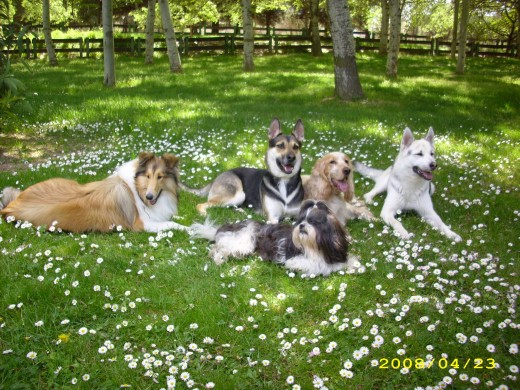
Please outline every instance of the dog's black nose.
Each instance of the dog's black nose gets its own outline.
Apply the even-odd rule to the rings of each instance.
[[[302,232],[305,232],[305,224],[303,223],[302,222],[299,226],[299,230]]]
[[[430,168],[432,171],[436,169],[437,165],[436,163],[431,163],[430,166]]]
[[[153,198],[153,194],[149,193],[146,194],[146,199],[148,200],[152,200]]]
[[[344,175],[347,176],[351,173],[351,169],[347,168],[346,167],[343,171]]]

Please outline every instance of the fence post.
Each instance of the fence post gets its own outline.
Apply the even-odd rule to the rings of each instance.
[[[86,57],[89,58],[90,56],[90,41],[88,37],[87,37],[84,42],[85,46],[86,53]]]
[[[278,37],[276,34],[274,37],[274,51],[276,55],[278,52],[278,45],[279,47]]]
[[[33,58],[36,59],[37,57],[37,39],[35,38],[33,38],[31,44],[32,42],[32,46]]]
[[[189,49],[189,36],[185,36],[187,37],[184,37],[184,42],[185,40],[184,47],[184,54],[187,55],[188,55]]]
[[[434,56],[435,54],[435,38],[433,38],[431,39],[430,50],[430,55]]]
[[[83,39],[81,38],[78,39],[80,54],[80,58],[83,58]]]

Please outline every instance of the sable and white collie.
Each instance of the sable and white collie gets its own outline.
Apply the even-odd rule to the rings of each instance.
[[[319,201],[307,200],[301,206],[296,222],[292,225],[280,223],[276,224],[268,224],[249,220],[217,227],[208,222],[204,224],[195,224],[191,226],[191,232],[194,237],[207,239],[216,243],[210,249],[209,255],[218,264],[225,262],[229,257],[242,258],[256,253],[264,260],[269,260],[282,265],[291,270],[299,271],[308,275],[328,275],[332,272],[347,268],[353,267],[353,259],[348,256],[348,242],[346,232],[341,224],[330,211],[324,202]]]
[[[460,236],[448,227],[434,210],[431,196],[434,192],[433,177],[433,172],[437,167],[434,151],[434,133],[431,127],[424,139],[415,140],[411,130],[406,128],[403,134],[399,153],[393,165],[385,170],[375,169],[358,162],[354,164],[359,173],[375,181],[375,187],[363,196],[368,204],[372,203],[374,196],[386,191],[387,193],[381,213],[382,218],[386,224],[390,225],[401,238],[408,239],[412,236],[394,216],[400,210],[414,210],[432,226],[451,239],[458,242],[462,240]]]
[[[169,153],[160,157],[148,152],[143,152],[134,160],[128,162],[117,168],[113,174],[104,180],[85,184],[80,184],[75,181],[61,178],[54,178],[31,186],[23,191],[10,187],[3,190],[3,202],[5,206],[0,212],[3,218],[26,221],[38,226],[77,233],[84,232],[109,232],[119,225],[125,230],[155,232],[171,229],[187,230],[187,227],[170,220],[177,213],[179,173],[178,168],[179,158]]]

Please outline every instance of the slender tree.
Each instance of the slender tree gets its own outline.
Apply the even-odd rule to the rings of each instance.
[[[460,0],[453,0],[454,8],[453,27],[452,32],[451,53],[451,60],[455,60],[456,56],[457,46],[458,33],[459,21],[458,19],[459,15],[459,8]]]
[[[241,0],[242,8],[243,30],[244,28],[243,39],[243,48],[244,56],[243,69],[247,72],[254,71],[254,62],[253,58],[254,50],[254,37],[253,22],[251,0]]]
[[[458,56],[457,60],[456,71],[457,74],[464,74],[465,63],[466,57],[466,50],[467,30],[469,18],[469,0],[462,0],[461,7],[460,25],[459,34]]]
[[[516,3],[517,24],[516,43],[516,58],[520,59],[520,0],[517,0]]]
[[[391,78],[397,78],[398,62],[400,39],[401,22],[402,6],[399,0],[389,0],[390,28],[387,60],[386,67],[386,75]]]
[[[179,51],[178,52],[177,42],[175,37],[175,33],[168,2],[168,0],[158,0],[161,14],[161,18],[164,32],[166,40],[167,50],[170,66],[170,71],[177,73],[182,73],[182,68]]]
[[[330,29],[333,45],[335,85],[335,95],[342,100],[350,100],[364,98],[363,90],[359,78],[356,61],[355,44],[352,21],[351,20],[348,2],[344,0],[327,0],[330,23]]]
[[[102,9],[103,31],[103,44],[104,66],[104,85],[110,87],[115,86],[116,82],[115,73],[115,63],[114,44],[113,23],[112,0],[102,0]]]
[[[43,24],[43,32],[49,63],[52,66],[58,66],[58,63],[52,39],[50,23],[50,7],[49,0],[43,0],[42,14]]]
[[[379,45],[379,55],[387,55],[388,49],[388,40],[389,18],[389,0],[381,0],[382,15],[381,22],[380,40]]]
[[[157,0],[148,0],[148,6],[146,24],[145,54],[145,64],[153,64],[154,46],[155,17],[156,13],[155,11]]]
[[[313,56],[321,56],[322,52],[320,36],[319,27],[319,0],[310,0],[311,18],[311,51]]]

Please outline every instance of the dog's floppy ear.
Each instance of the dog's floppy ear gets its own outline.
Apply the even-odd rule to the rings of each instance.
[[[272,140],[273,139],[281,133],[281,126],[279,120],[276,118],[274,118],[271,123],[269,129],[268,134],[269,140]]]
[[[304,139],[304,128],[303,123],[301,119],[298,119],[295,125],[294,129],[292,133],[299,142],[302,142]]]
[[[348,164],[350,165],[351,172],[348,177],[348,189],[344,194],[344,198],[346,202],[348,202],[352,201],[355,195],[354,180],[354,167],[352,163]]]
[[[425,138],[429,143],[433,145],[434,141],[434,132],[432,127],[430,127],[428,132]]]
[[[167,167],[171,169],[176,167],[177,166],[179,162],[179,158],[174,155],[169,153],[165,153],[162,157]]]
[[[411,130],[407,127],[406,127],[404,131],[401,143],[401,150],[402,150],[408,147],[414,142],[414,138]]]
[[[327,214],[327,223],[318,234],[317,241],[318,247],[321,248],[323,254],[326,262],[330,264],[335,263],[342,263],[347,261],[347,254],[349,245],[346,232],[341,224],[332,214]]]

